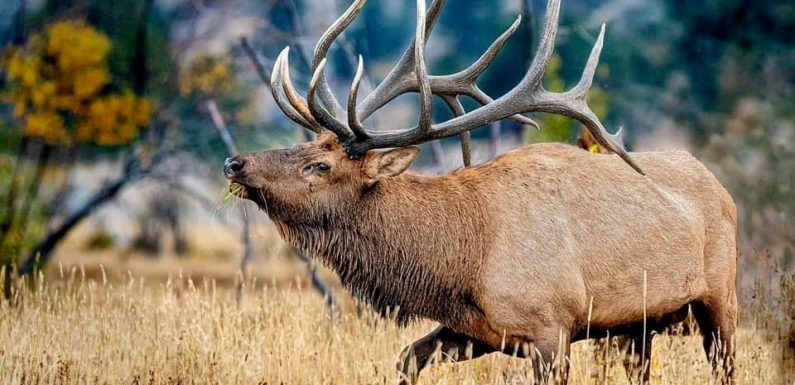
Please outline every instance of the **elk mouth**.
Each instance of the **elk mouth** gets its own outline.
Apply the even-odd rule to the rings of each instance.
[[[265,198],[263,194],[263,189],[244,184],[230,179],[227,191],[229,196],[233,196],[238,198],[252,201],[260,207],[264,207],[265,203]]]
[[[232,181],[230,181],[228,187],[228,193],[233,196],[243,199],[249,199],[249,191],[250,187],[240,183]]]

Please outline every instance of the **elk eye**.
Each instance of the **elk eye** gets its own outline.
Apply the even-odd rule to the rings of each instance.
[[[324,173],[328,172],[330,170],[330,166],[327,163],[323,162],[318,162],[320,163],[316,163],[312,166],[318,171]]]

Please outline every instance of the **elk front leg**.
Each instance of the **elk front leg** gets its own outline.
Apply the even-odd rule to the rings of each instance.
[[[533,360],[534,384],[551,384],[566,385],[568,381],[569,357],[571,340],[570,335],[560,329],[551,328],[537,332],[530,358]]]
[[[632,383],[645,384],[649,384],[652,341],[653,337],[653,333],[647,332],[645,340],[643,337],[643,331],[642,329],[624,336],[617,337],[619,348],[623,356],[623,363],[627,376]]]
[[[445,326],[441,326],[405,348],[401,354],[397,369],[401,374],[400,385],[415,384],[420,371],[432,363],[433,356],[438,349],[441,354],[441,360],[445,362],[460,362],[475,358],[494,351],[491,347],[464,334],[456,332]]]

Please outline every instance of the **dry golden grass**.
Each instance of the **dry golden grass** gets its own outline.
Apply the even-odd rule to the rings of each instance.
[[[0,384],[395,384],[398,377],[395,368],[396,357],[404,346],[434,327],[431,322],[421,322],[400,329],[388,321],[380,320],[369,311],[356,308],[349,299],[343,299],[341,309],[332,315],[314,292],[287,288],[275,288],[250,285],[239,304],[234,298],[234,290],[216,285],[210,281],[194,282],[186,278],[175,278],[159,283],[130,277],[125,281],[104,282],[101,276],[96,279],[83,277],[79,268],[65,271],[64,278],[55,277],[32,285],[22,286],[14,301],[0,304]],[[651,370],[652,384],[713,384],[699,337],[664,336],[655,337]],[[440,365],[422,373],[420,384],[522,384],[531,382],[529,361],[494,354],[467,363]],[[782,367],[781,359],[784,349],[779,341],[765,337],[766,333],[741,328],[737,343],[739,347],[737,375],[739,384],[779,384],[793,382],[792,373]],[[595,345],[581,342],[573,346],[571,384],[597,384],[599,372],[606,372],[605,384],[628,384],[616,352],[611,350],[605,359],[594,353]]]

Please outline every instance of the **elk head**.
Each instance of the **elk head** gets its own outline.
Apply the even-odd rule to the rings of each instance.
[[[324,77],[327,53],[332,43],[352,22],[363,8],[366,0],[356,0],[322,35],[315,48],[312,60],[313,74],[305,99],[293,86],[289,72],[289,47],[284,49],[276,59],[271,77],[271,88],[275,101],[285,115],[298,124],[318,134],[317,140],[286,150],[278,150],[235,157],[226,162],[225,173],[228,179],[246,187],[241,196],[255,201],[275,215],[270,203],[277,203],[291,214],[317,215],[319,207],[338,210],[356,202],[355,198],[365,190],[377,184],[380,179],[397,176],[407,168],[418,152],[412,145],[456,135],[462,135],[462,143],[468,142],[468,132],[477,127],[506,118],[538,127],[536,122],[520,114],[531,112],[556,113],[579,120],[589,131],[597,143],[617,154],[638,172],[643,173],[622,147],[619,136],[609,134],[586,102],[603,43],[604,24],[591,52],[579,83],[571,90],[561,93],[549,92],[543,88],[542,82],[548,61],[553,51],[558,22],[560,0],[550,0],[546,13],[546,23],[538,51],[524,77],[512,90],[494,101],[476,85],[477,79],[493,61],[507,40],[519,26],[521,16],[468,68],[450,75],[429,75],[424,61],[424,47],[446,0],[434,0],[427,12],[424,0],[417,0],[417,20],[414,40],[388,75],[361,103],[357,102],[359,86],[363,73],[363,62],[361,57],[351,86],[345,111],[332,93]],[[410,128],[375,131],[367,128],[362,124],[372,113],[400,95],[416,91],[422,98],[418,125]],[[438,124],[432,124],[432,95],[440,97],[454,113],[454,118]],[[482,105],[466,113],[459,100],[459,96],[468,96]],[[373,151],[381,148],[398,148],[387,152]]]
[[[361,195],[373,190],[378,183],[386,178],[398,176],[408,168],[420,151],[417,147],[411,146],[385,151],[370,151],[363,157],[352,159],[333,133],[323,131],[314,141],[298,145],[290,149],[276,150],[237,156],[227,160],[224,171],[229,180],[243,187],[235,190],[238,196],[252,200],[271,215],[284,222],[295,223],[316,223],[324,218],[335,217],[334,213],[352,212]]]

